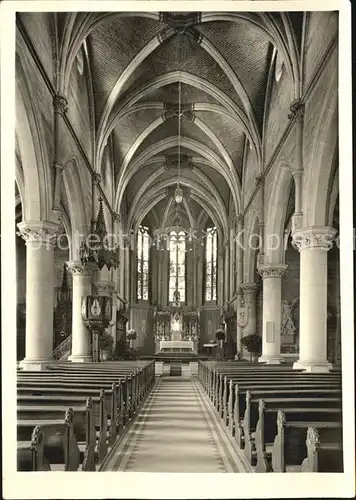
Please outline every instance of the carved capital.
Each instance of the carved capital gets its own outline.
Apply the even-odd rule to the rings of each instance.
[[[53,163],[53,166],[58,174],[59,174],[63,171],[64,167],[64,165],[60,162],[58,161]]]
[[[44,221],[36,220],[34,221],[24,221],[18,224],[19,231],[16,233],[20,236],[27,242],[25,243],[31,242],[46,243],[53,246],[56,242],[57,237],[60,231],[60,224],[50,221]]]
[[[332,247],[337,231],[330,227],[326,227],[321,226],[317,227],[311,227],[305,228],[300,231],[296,231],[292,236],[293,241],[293,245],[296,249],[300,251],[306,249],[316,248],[325,250],[327,251]]]
[[[305,107],[305,103],[300,99],[296,99],[291,103],[290,108],[291,113],[289,114],[288,115],[288,119],[297,119],[298,121],[303,119]]]
[[[281,278],[286,271],[288,267],[287,265],[281,264],[266,264],[258,266],[258,271],[261,276],[263,279],[268,278]]]
[[[114,212],[112,216],[114,221],[117,222],[121,222],[121,218],[119,214],[116,212]]]
[[[80,261],[76,261],[72,260],[74,261],[69,261],[65,264],[67,264],[67,269],[74,275],[90,276],[93,272],[97,270],[97,265],[90,263],[85,264],[87,265],[83,265]]]
[[[64,96],[57,94],[53,97],[53,103],[54,111],[61,114],[65,114],[67,112],[68,108],[68,103],[67,99]]]

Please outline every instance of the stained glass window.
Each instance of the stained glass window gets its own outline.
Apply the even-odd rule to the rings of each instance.
[[[182,231],[178,233],[175,231],[171,231],[169,242],[170,257],[169,278],[169,302],[176,302],[176,288],[179,293],[179,302],[185,302],[185,252],[186,248],[185,243],[185,233]]]
[[[205,275],[205,300],[208,301],[216,300],[217,296],[217,232],[215,227],[207,228],[206,244]]]
[[[140,300],[149,300],[149,243],[150,239],[148,227],[140,226],[138,231],[137,238],[137,298]]]

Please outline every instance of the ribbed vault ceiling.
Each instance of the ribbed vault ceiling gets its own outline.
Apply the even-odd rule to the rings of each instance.
[[[220,211],[219,222],[221,228],[225,225],[231,196],[237,212],[241,197],[241,184],[244,166],[244,149],[249,147],[256,158],[256,163],[260,162],[266,90],[274,45],[279,49],[287,41],[286,26],[279,14],[235,13],[231,16],[214,14],[178,13],[152,14],[146,17],[143,12],[123,17],[119,15],[101,13],[92,15],[91,24],[87,24],[87,46],[91,69],[96,121],[96,169],[100,172],[105,146],[110,142],[115,173],[116,203],[114,209],[120,212],[120,205],[124,199],[131,226],[146,220],[162,222],[164,213],[169,218],[174,206],[172,198],[177,178],[178,124],[177,107],[180,80],[182,97],[181,144],[182,166],[180,174],[188,206],[181,206],[186,218],[195,223],[207,208],[209,214]],[[300,40],[301,15],[294,13],[290,19],[296,41]]]

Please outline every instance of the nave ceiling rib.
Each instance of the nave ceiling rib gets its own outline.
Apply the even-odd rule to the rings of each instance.
[[[155,183],[160,184],[165,177],[158,174],[161,165],[154,163],[154,156],[177,153],[178,139],[174,113],[166,120],[167,106],[174,108],[178,100],[178,84],[182,85],[183,105],[190,108],[188,120],[182,119],[182,153],[202,158],[200,170],[213,182],[204,185],[214,204],[219,197],[224,200],[223,207],[228,206],[230,196],[233,197],[235,214],[242,210],[242,186],[246,145],[254,151],[256,163],[261,165],[262,123],[266,77],[271,59],[271,44],[275,45],[285,59],[286,70],[290,80],[294,75],[292,65],[296,43],[289,20],[264,13],[187,13],[187,18],[182,21],[180,13],[105,13],[79,14],[66,23],[67,53],[62,43],[62,64],[70,65],[79,44],[85,39],[89,41],[96,116],[96,170],[100,172],[105,144],[111,136],[114,150],[115,208],[119,213],[125,190],[125,210],[132,214],[137,206],[137,192],[143,197],[150,195]],[[187,184],[201,181],[195,169],[192,181],[186,179]],[[145,189],[137,189],[139,177]],[[147,172],[147,183],[145,177],[148,163],[153,165]]]

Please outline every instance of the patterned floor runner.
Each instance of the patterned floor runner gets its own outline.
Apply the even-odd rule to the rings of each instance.
[[[158,380],[147,400],[125,435],[115,447],[105,469],[107,471],[148,472],[202,472],[206,473],[219,472],[246,472],[245,467],[233,442],[226,434],[198,382],[180,377],[169,377]]]

